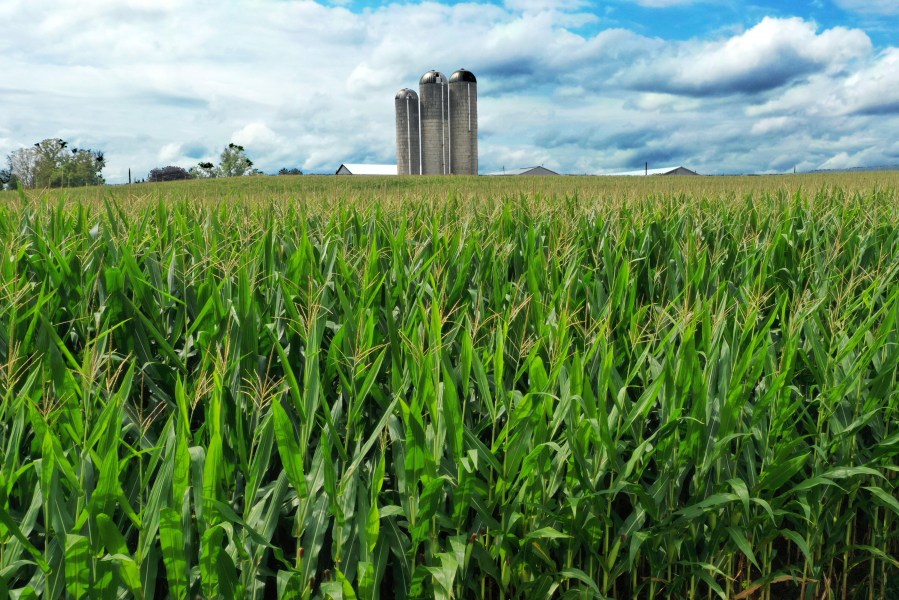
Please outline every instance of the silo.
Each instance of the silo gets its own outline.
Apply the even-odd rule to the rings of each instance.
[[[447,119],[448,101],[447,79],[442,73],[432,70],[424,74],[420,81],[420,115],[422,162],[422,172],[426,175],[440,175],[447,174],[449,163],[448,159],[449,147]]]
[[[464,69],[460,69],[450,76],[448,87],[449,111],[450,173],[457,174],[476,175],[478,171],[477,116],[477,82],[473,73]]]
[[[397,175],[421,175],[420,125],[419,112],[419,101],[418,94],[412,90],[407,88],[399,91],[395,98],[396,124],[397,158]]]

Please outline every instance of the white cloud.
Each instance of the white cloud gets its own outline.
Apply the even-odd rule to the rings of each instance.
[[[895,0],[835,0],[835,3],[842,8],[849,11],[853,11],[865,14],[882,15],[895,15],[899,14],[899,3]]]
[[[282,143],[281,138],[263,122],[254,122],[248,124],[234,133],[231,137],[231,142],[242,146],[253,148],[260,148],[266,150],[277,146]]]
[[[432,2],[381,5],[359,13],[310,1],[266,3],[264,11],[241,3],[97,0],[89,3],[59,0],[51,12],[24,0],[5,0],[0,6],[5,77],[0,85],[0,156],[48,137],[63,137],[80,146],[105,150],[108,159],[107,180],[125,181],[129,167],[138,178],[154,167],[216,159],[229,140],[244,146],[256,166],[268,172],[295,165],[307,172],[333,172],[341,162],[390,162],[395,160],[393,96],[400,87],[417,88],[418,77],[432,67],[448,73],[462,66],[473,71],[479,79],[480,164],[483,171],[540,164],[564,172],[616,171],[644,163],[685,163],[703,172],[787,170],[798,164],[816,167],[841,154],[878,162],[899,159],[899,123],[882,115],[899,113],[899,49],[874,50],[865,32],[838,27],[822,31],[803,19],[765,19],[745,31],[714,40],[673,41],[641,35],[623,27],[587,34],[579,25],[602,22],[584,1],[511,0],[504,5],[461,3],[450,6]]]
[[[751,134],[765,136],[772,134],[778,134],[782,135],[791,132],[799,125],[799,120],[793,117],[782,116],[778,117],[771,117],[762,119],[752,123]]]
[[[854,71],[835,75],[822,74],[809,79],[805,84],[791,88],[760,105],[752,107],[746,112],[751,116],[804,113],[811,116],[826,117],[846,117],[854,115],[867,115],[871,116],[899,114],[899,48],[890,48],[873,57]]]
[[[511,10],[516,11],[539,12],[552,10],[561,11],[568,11],[582,8],[590,3],[584,0],[505,0],[504,5]]]
[[[899,48],[889,48],[877,60],[846,78],[841,90],[845,107],[850,112],[869,114],[899,114]]]
[[[800,77],[816,72],[842,68],[851,60],[868,54],[872,46],[869,38],[861,31],[837,27],[818,34],[814,24],[798,18],[776,19],[766,17],[756,26],[743,33],[724,40],[712,42],[698,42],[694,41],[668,45],[663,52],[649,55],[639,61],[634,68],[622,74],[621,81],[639,89],[701,96],[740,93],[753,94],[781,87]]]
[[[643,6],[654,8],[666,8],[674,6],[679,6],[691,4],[702,0],[634,0],[636,4]]]
[[[159,162],[167,166],[180,161],[184,155],[182,148],[182,144],[178,143],[168,143],[161,148],[158,154],[158,158]]]
[[[854,159],[845,151],[837,154],[820,165],[819,169],[842,169],[855,167],[859,166],[858,161]]]
[[[702,108],[702,101],[699,99],[664,93],[656,93],[650,92],[637,94],[634,106],[638,109],[643,111],[669,114],[677,112],[694,111],[698,110]]]
[[[882,158],[877,149],[868,147],[863,147],[848,151],[840,151],[833,155],[818,166],[819,169],[845,169],[869,166],[886,166],[881,162]]]

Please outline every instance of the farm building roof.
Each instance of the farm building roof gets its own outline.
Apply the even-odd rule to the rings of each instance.
[[[698,173],[683,166],[678,166],[674,167],[668,167],[649,169],[641,169],[627,172],[609,173],[603,175],[616,176],[634,176],[657,175],[698,175]]]
[[[379,164],[353,164],[343,163],[336,172],[337,175],[397,175],[397,165]]]
[[[536,167],[531,167],[512,169],[488,173],[487,175],[493,176],[514,175],[558,175],[560,174],[540,166],[534,166]]]

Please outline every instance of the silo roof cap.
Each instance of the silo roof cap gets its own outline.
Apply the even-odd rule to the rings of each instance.
[[[399,100],[412,99],[416,99],[419,97],[415,91],[408,88],[404,88],[397,93],[395,98]]]
[[[453,73],[450,79],[450,83],[465,82],[477,83],[476,78],[473,73],[461,67],[460,69]]]
[[[446,77],[440,72],[435,70],[432,70],[427,72],[421,77],[420,82],[421,85],[428,84],[443,84],[447,83]]]

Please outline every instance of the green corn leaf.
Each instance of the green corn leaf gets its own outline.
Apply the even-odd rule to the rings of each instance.
[[[429,520],[436,515],[439,505],[443,499],[445,479],[443,477],[431,480],[426,483],[419,499],[417,520],[412,528],[413,537],[413,541],[422,541],[427,537],[430,526]]]
[[[804,491],[821,486],[828,486],[841,487],[831,479],[824,476],[817,476],[808,479],[793,487],[790,493],[794,493]]]
[[[91,568],[90,545],[87,537],[75,534],[67,534],[65,550],[65,571],[66,589],[73,599],[78,600],[91,597],[93,590],[91,583]]]
[[[458,570],[459,565],[454,555],[450,553],[440,553],[437,557],[440,561],[440,566],[426,567],[431,574],[435,598],[449,600],[453,594],[453,586]]]
[[[870,545],[854,545],[846,548],[847,551],[851,552],[856,550],[865,552],[872,556],[876,557],[885,563],[889,564],[892,568],[899,568],[899,559],[892,555],[888,554],[881,549]]]
[[[214,435],[211,440],[207,449],[204,463],[202,492],[203,498],[203,515],[207,522],[214,522],[216,519],[216,515],[214,503],[219,498],[219,489],[222,482],[223,465],[222,448],[222,438],[218,435]]]
[[[727,530],[729,535],[739,549],[750,561],[754,565],[759,569],[759,565],[751,546],[744,533],[735,527],[729,527]]]
[[[888,508],[898,515],[899,515],[899,501],[894,494],[890,494],[881,487],[873,486],[865,486],[864,489],[870,492],[873,496],[876,502],[887,508]]]
[[[98,513],[108,513],[112,512],[115,502],[119,495],[119,469],[118,448],[112,448],[106,455],[101,466],[98,483],[91,498],[91,512]]]
[[[359,572],[358,577],[358,595],[362,598],[375,598],[375,589],[376,581],[374,564],[364,561],[359,563],[358,568]]]
[[[7,509],[4,507],[2,502],[0,502],[0,524],[5,528],[5,532],[12,535],[28,552],[44,573],[49,573],[51,570],[51,566],[41,553],[28,539],[21,531],[18,524],[14,521]]]
[[[277,572],[277,597],[281,600],[301,600],[303,596],[303,583],[298,572],[290,571],[286,571],[282,570]]]
[[[571,535],[560,532],[554,528],[550,527],[545,527],[528,533],[524,540],[528,541],[546,539],[552,540],[553,539],[567,539],[571,537]]]
[[[566,568],[560,571],[560,575],[564,578],[569,579],[573,579],[585,584],[593,594],[593,598],[606,598],[601,593],[596,581],[591,578],[582,570],[575,568]]]
[[[305,452],[301,450],[294,425],[287,413],[281,405],[279,400],[272,401],[272,413],[279,456],[287,474],[290,483],[302,499],[308,494],[306,481],[304,473],[303,458]]]
[[[306,422],[310,417],[306,412],[302,394],[298,383],[291,366],[289,358],[276,336],[272,328],[267,328],[281,363],[293,403],[301,422]]]
[[[302,581],[306,582],[317,573],[319,556],[330,520],[328,512],[328,497],[324,494],[320,494],[315,500],[303,525],[303,547],[305,551],[305,556],[302,562]]]
[[[238,584],[235,566],[231,558],[222,546],[226,531],[222,525],[217,525],[203,532],[201,541],[200,564],[201,583],[204,594],[209,598],[222,597],[233,598]]]
[[[810,549],[805,539],[800,534],[795,531],[787,529],[781,530],[782,535],[794,543],[799,548],[803,555],[807,564],[813,564],[814,558]]]
[[[96,515],[96,520],[100,538],[108,553],[117,558],[120,576],[132,594],[137,598],[143,597],[143,593],[138,565],[130,555],[125,538],[109,516],[104,513]]]
[[[126,296],[125,300],[132,310],[132,314],[136,315],[156,343],[161,352],[170,360],[179,371],[183,372],[186,370],[185,366],[177,352],[173,349],[168,340],[158,329],[153,323],[140,309],[131,299]]]
[[[188,410],[188,403],[180,376],[176,381],[175,398],[179,409],[177,423],[175,430],[176,435],[172,484],[172,502],[178,503],[189,486],[191,462],[189,448],[189,436],[188,425],[189,421]]]
[[[674,514],[681,515],[684,519],[691,520],[697,518],[705,513],[713,510],[717,510],[724,506],[740,499],[736,494],[724,493],[720,494],[715,494],[693,505],[687,507]]]
[[[809,457],[809,453],[804,453],[796,456],[782,463],[771,466],[762,473],[760,483],[761,488],[774,491],[779,489],[804,467]]]
[[[169,507],[163,507],[160,512],[160,526],[159,533],[163,562],[165,566],[170,592],[175,599],[182,600],[188,597],[188,579],[189,567],[184,540],[182,520],[180,514]]]
[[[446,422],[447,433],[450,440],[451,457],[456,461],[460,460],[463,455],[463,432],[462,409],[456,388],[451,375],[444,365],[443,370],[443,415]]]

